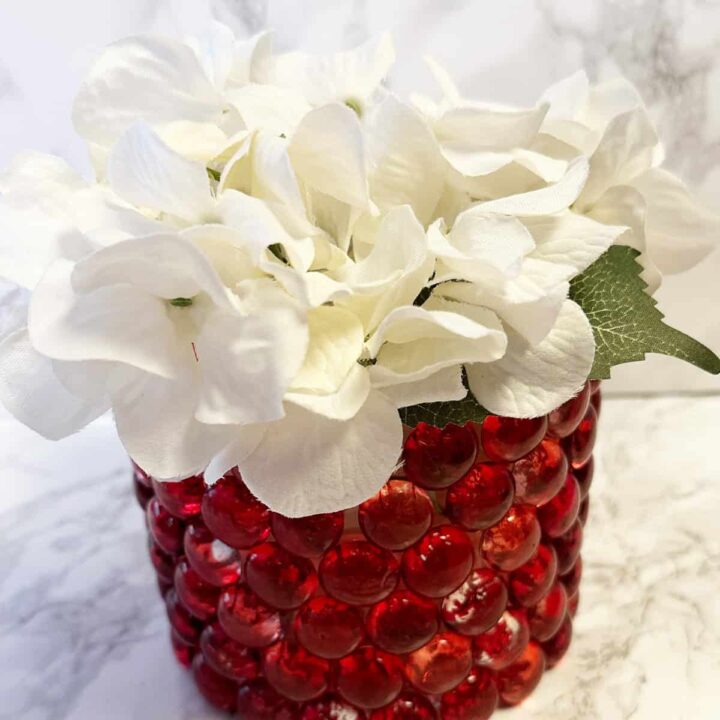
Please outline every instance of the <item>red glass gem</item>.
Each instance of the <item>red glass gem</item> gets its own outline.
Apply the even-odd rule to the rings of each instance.
[[[366,537],[373,542],[384,548],[397,551],[405,549],[416,542],[431,526],[433,515],[433,505],[427,493],[413,483],[405,480],[392,479],[374,496],[359,506],[359,523]]]
[[[245,549],[264,541],[270,533],[270,511],[265,505],[255,498],[243,482],[237,472],[231,471],[209,488],[202,499],[202,516],[206,525],[214,535],[231,547]]]
[[[295,622],[295,631],[298,639],[307,650],[323,658],[336,659],[344,656],[356,649],[362,639],[364,631],[363,618],[357,609],[327,596],[317,596],[305,603],[298,612]]]
[[[497,671],[511,665],[524,651],[530,639],[529,625],[525,611],[518,609],[507,610],[498,623],[488,631],[474,639],[474,652],[476,664]]]
[[[150,558],[159,580],[170,584],[174,578],[175,558],[165,552],[150,538],[148,547]]]
[[[566,616],[558,631],[548,640],[540,644],[543,650],[546,658],[547,667],[552,668],[556,666],[568,651],[572,638],[572,621],[570,617]]]
[[[480,433],[481,445],[487,457],[494,461],[509,462],[517,460],[532,451],[541,441],[547,432],[548,422],[546,416],[529,419],[522,419],[494,416],[488,416],[483,422]]]
[[[548,417],[548,433],[554,437],[563,438],[569,436],[577,428],[586,412],[590,402],[590,386],[587,382],[578,394],[550,413]]]
[[[541,537],[541,529],[536,516],[536,511],[534,506],[522,504],[517,504],[512,506],[503,519],[498,523],[484,532],[482,540],[482,548],[485,558],[493,565],[505,571],[515,570],[527,562],[537,551]]]
[[[561,582],[565,585],[568,597],[573,597],[577,592],[580,586],[583,570],[582,558],[579,556],[571,570],[560,577]]]
[[[403,686],[403,661],[395,655],[381,651],[370,646],[363,646],[339,661],[336,682],[337,690],[344,699],[352,704],[365,709],[375,709],[390,704],[400,693]]]
[[[551,538],[557,538],[569,530],[578,517],[580,502],[580,491],[577,481],[572,473],[568,473],[563,487],[557,495],[538,509],[537,513],[543,532]]]
[[[587,524],[587,520],[589,515],[590,497],[588,496],[582,501],[578,515],[578,519],[583,526],[583,527]]]
[[[593,393],[590,401],[596,412],[596,416],[599,418],[601,413],[602,405],[602,393],[598,391]]]
[[[148,527],[153,539],[162,550],[171,555],[176,555],[182,552],[183,546],[184,523],[169,513],[154,496],[149,500],[146,510],[146,516]]]
[[[587,462],[581,467],[573,469],[573,473],[577,480],[579,485],[581,499],[583,500],[588,496],[594,474],[594,458],[591,456]]]
[[[473,564],[473,550],[471,542],[467,534],[459,528],[449,525],[445,525],[431,528],[417,544],[405,551],[403,558],[403,570],[405,581],[410,588],[423,595],[435,598],[444,597],[460,586],[469,575]]]
[[[568,603],[568,615],[573,619],[576,615],[579,607],[580,599],[580,591],[577,591],[573,596],[569,598]]]
[[[193,658],[195,654],[195,646],[184,639],[172,628],[170,635],[173,652],[180,665],[187,668],[191,667]]]
[[[163,579],[158,577],[157,580],[158,591],[163,599],[169,591],[174,588],[173,582],[167,581]]]
[[[442,720],[487,720],[491,717],[498,705],[499,697],[495,680],[492,672],[484,668],[474,667],[464,681],[454,689],[443,695],[441,700]]]
[[[191,568],[187,560],[183,558],[178,563],[175,570],[175,588],[180,601],[190,613],[199,619],[205,621],[213,617],[216,612],[220,592],[218,588],[208,584]]]
[[[168,619],[174,631],[184,640],[188,643],[194,645],[199,641],[200,635],[204,626],[199,620],[191,615],[188,611],[180,602],[175,590],[171,588],[165,596],[165,602]]]
[[[213,670],[200,653],[194,657],[192,664],[193,676],[198,688],[207,701],[219,709],[226,711],[232,711],[236,708],[237,696],[237,683]]]
[[[361,605],[375,603],[388,596],[397,587],[399,572],[398,563],[393,554],[367,541],[358,540],[344,542],[332,549],[322,558],[319,569],[321,581],[326,591],[335,598],[348,603]]]
[[[148,488],[152,489],[152,480],[150,476],[141,468],[133,461],[131,460],[132,471],[134,480]]]
[[[200,513],[201,503],[206,487],[202,474],[174,482],[163,482],[153,479],[152,483],[155,494],[162,505],[173,515],[180,518],[189,518]]]
[[[259,673],[259,664],[253,652],[247,647],[232,640],[216,622],[207,626],[201,635],[200,647],[205,659],[212,669],[240,684],[247,682],[256,678]]]
[[[511,573],[509,580],[509,586],[513,597],[521,606],[530,607],[540,601],[550,590],[557,577],[558,571],[558,564],[556,552],[552,545],[541,544],[535,556],[522,566]]]
[[[276,641],[282,635],[282,625],[279,613],[261,600],[258,596],[245,586],[228,587],[222,592],[218,605],[218,621],[227,634],[239,643],[252,647],[264,647]]]
[[[368,720],[437,720],[438,716],[437,712],[432,704],[426,697],[413,693],[406,692],[401,695],[389,705],[375,710],[369,714]]]
[[[245,569],[246,581],[252,590],[261,598],[272,607],[285,610],[300,607],[317,589],[317,577],[313,564],[307,559],[293,555],[274,543],[266,543],[255,547],[248,554]]]
[[[451,632],[440,632],[430,642],[407,657],[405,671],[407,677],[411,684],[420,691],[429,694],[440,694],[451,690],[466,678],[472,667],[472,647],[470,639]]]
[[[497,464],[478,463],[461,479],[448,489],[446,504],[446,513],[452,521],[471,531],[485,529],[497,523],[506,513],[512,504],[514,495],[513,479],[506,465]]]
[[[477,452],[477,446],[474,432],[468,427],[449,425],[443,429],[421,422],[415,427],[406,440],[403,455],[405,472],[408,480],[428,489],[438,489],[447,487],[461,478],[473,466]]]
[[[318,557],[338,542],[343,532],[344,524],[344,516],[342,512],[322,514],[299,518],[288,518],[273,512],[271,518],[271,528],[275,539],[280,545],[293,554],[303,557]]]
[[[300,707],[283,697],[267,684],[266,680],[255,680],[241,687],[237,696],[237,707],[238,717],[244,720],[297,720],[300,712]]]
[[[282,695],[297,702],[304,702],[318,698],[326,691],[330,678],[330,667],[328,661],[311,654],[295,641],[284,640],[273,645],[265,651],[263,666],[265,676],[269,684]]]
[[[198,520],[190,525],[185,529],[184,544],[185,554],[190,565],[205,582],[220,587],[238,582],[241,574],[241,563],[237,551],[214,537],[210,531]]]
[[[149,501],[153,497],[154,493],[151,486],[149,486],[142,481],[137,472],[133,472],[133,486],[136,499],[141,508],[145,510]]]
[[[565,586],[560,582],[556,582],[546,596],[532,608],[528,610],[528,620],[532,637],[541,642],[549,639],[558,631],[567,613],[568,598]]]
[[[372,608],[367,619],[367,629],[371,640],[378,647],[389,652],[401,654],[413,651],[426,644],[438,630],[438,608],[434,602],[405,590],[395,592]]]
[[[597,432],[597,415],[594,407],[591,405],[587,410],[579,425],[572,435],[566,440],[565,446],[570,462],[573,467],[582,467],[591,457],[595,444]]]
[[[544,504],[555,496],[561,489],[567,475],[568,467],[567,458],[558,440],[551,438],[546,438],[539,446],[526,456],[513,464],[512,471],[515,484],[515,496],[517,501],[538,506]]]
[[[558,559],[558,573],[564,574],[570,571],[578,558],[581,550],[583,538],[583,527],[578,519],[571,527],[568,531],[553,541],[554,546],[556,550]]]
[[[497,679],[500,697],[505,705],[517,705],[529,696],[539,683],[545,670],[546,663],[543,651],[537,643],[530,642],[518,660],[510,666],[499,672]]]
[[[359,710],[348,704],[340,699],[333,697],[326,697],[319,700],[306,704],[303,708],[298,720],[363,720],[365,716],[360,714]]]
[[[601,388],[601,381],[599,380],[590,380],[589,382],[590,390],[591,394],[594,394],[598,392]]]
[[[443,600],[441,612],[444,622],[463,635],[479,635],[496,624],[506,610],[508,599],[508,592],[505,584],[493,570],[488,568],[480,568],[473,571],[466,581],[456,590]]]

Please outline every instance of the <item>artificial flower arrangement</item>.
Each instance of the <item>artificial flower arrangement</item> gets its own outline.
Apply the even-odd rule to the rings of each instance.
[[[568,649],[581,569],[579,558],[600,396],[598,386],[614,366],[656,352],[677,356],[715,374],[720,371],[716,354],[665,323],[651,296],[664,274],[686,270],[713,249],[719,219],[697,205],[679,180],[662,168],[658,136],[635,89],[620,79],[593,88],[581,72],[553,86],[529,109],[466,100],[440,66],[429,62],[442,98],[402,100],[384,86],[394,55],[388,37],[336,55],[274,54],[267,33],[241,42],[221,24],[204,38],[135,37],[105,49],[75,99],[74,124],[88,144],[97,178],[89,183],[57,157],[24,154],[0,178],[0,274],[31,290],[27,323],[0,344],[0,398],[17,418],[48,438],[61,439],[112,409],[120,438],[135,464],[136,491],[148,514],[152,557],[167,604],[175,650],[209,700],[246,718],[430,718],[483,720],[501,704],[519,703]]]

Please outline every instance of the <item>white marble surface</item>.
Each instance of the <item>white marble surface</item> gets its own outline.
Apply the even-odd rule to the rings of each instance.
[[[573,648],[562,664],[546,677],[534,697],[521,707],[497,715],[504,720],[716,720],[720,714],[720,531],[720,488],[716,450],[720,413],[720,397],[676,398],[606,400],[584,555],[586,571]],[[2,720],[209,720],[222,719],[198,697],[187,674],[176,666],[169,647],[165,617],[146,555],[142,516],[132,496],[126,461],[107,418],[60,445],[42,441],[5,415],[0,413],[0,464],[3,476],[0,510],[0,713]]]
[[[349,46],[386,29],[393,32],[398,48],[398,62],[390,82],[400,91],[431,86],[420,57],[429,52],[449,67],[467,94],[505,101],[531,103],[545,86],[584,66],[596,79],[623,73],[639,86],[651,109],[667,145],[668,164],[700,192],[709,205],[720,211],[720,2],[714,0],[505,0],[498,2],[467,0],[181,0],[21,0],[0,0],[0,167],[21,148],[36,148],[59,154],[87,169],[86,155],[70,124],[70,104],[83,72],[95,50],[120,36],[151,30],[197,30],[210,11],[243,35],[274,27],[277,46],[328,49]],[[720,305],[720,251],[689,273],[668,279],[658,297],[670,320],[720,352],[720,314],[704,311]],[[719,390],[718,381],[674,360],[657,357],[644,366],[627,366],[616,371],[607,391]]]

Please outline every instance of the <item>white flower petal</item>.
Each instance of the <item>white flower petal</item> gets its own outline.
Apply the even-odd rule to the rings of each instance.
[[[236,109],[248,130],[263,130],[272,134],[289,136],[295,129],[300,121],[310,110],[310,106],[299,92],[293,89],[252,83],[227,92],[226,96]]]
[[[587,159],[583,157],[578,157],[571,162],[564,177],[556,183],[540,189],[500,198],[486,202],[480,203],[476,206],[487,212],[520,216],[533,216],[553,214],[567,209],[577,200],[588,177],[589,167]]]
[[[568,300],[564,304],[553,329],[539,345],[532,347],[521,337],[509,330],[507,352],[503,358],[495,362],[470,365],[466,367],[470,388],[478,402],[495,414],[512,417],[534,417],[548,413],[578,392],[586,380],[593,363],[595,345],[591,326],[579,306]]]
[[[155,126],[181,120],[200,122],[214,122],[219,120],[222,107],[221,98],[204,72],[196,55],[190,47],[173,39],[157,36],[127,38],[109,46],[98,59],[80,89],[75,101],[73,116],[75,127],[79,134],[92,143],[108,147],[133,123],[141,119]]]
[[[428,223],[440,198],[444,182],[444,165],[437,143],[426,121],[416,110],[400,102],[394,95],[389,95],[376,108],[367,120],[368,153],[371,170],[369,179],[371,196],[379,208],[386,209],[408,203],[422,224]]]
[[[5,337],[0,344],[0,401],[18,420],[48,439],[58,440],[76,432],[109,409],[109,400],[105,393],[91,399],[72,394],[57,377],[53,361],[37,352],[30,342],[27,330],[23,328]],[[83,372],[83,363],[63,363],[68,371],[81,376]]]
[[[681,181],[667,171],[655,168],[633,179],[631,185],[641,193],[646,203],[645,232],[648,253],[662,273],[675,273],[684,271],[694,266],[720,244],[720,215],[705,208],[695,201]]]
[[[289,403],[286,417],[270,426],[262,442],[240,465],[240,470],[247,485],[254,495],[276,512],[289,517],[300,517],[312,514],[338,511],[353,507],[375,494],[389,479],[399,458],[402,444],[402,427],[397,410],[380,392],[372,392],[359,412],[351,420],[339,421],[326,418]]]
[[[170,148],[146,124],[136,123],[123,134],[114,147],[108,161],[108,180],[114,191],[121,197],[139,207],[161,211],[191,221],[202,218],[211,211],[212,205],[207,171],[202,165],[185,159]]]
[[[454,401],[461,400],[466,397],[468,391],[463,382],[461,365],[445,368],[424,379],[405,383],[400,383],[383,387],[382,392],[387,397],[399,408],[425,403]]]
[[[221,449],[212,459],[205,470],[204,477],[206,483],[213,484],[223,476],[227,471],[240,465],[257,447],[269,429],[273,425],[265,424],[251,425],[233,428],[233,436],[229,443]]]
[[[103,360],[120,362],[166,377],[172,377],[177,371],[175,328],[168,316],[165,302],[128,285],[103,286],[86,293],[75,293],[72,284],[73,263],[59,260],[50,267],[32,295],[29,313],[29,332],[34,347],[43,354],[58,360]]]
[[[298,175],[306,184],[322,193],[359,208],[366,208],[368,204],[368,187],[363,136],[357,115],[348,107],[338,104],[329,104],[311,111],[302,119],[291,139],[289,151],[293,165]]]

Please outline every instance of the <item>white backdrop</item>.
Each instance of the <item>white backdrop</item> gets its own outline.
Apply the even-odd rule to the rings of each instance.
[[[69,121],[70,102],[85,67],[97,49],[120,36],[150,30],[196,29],[211,12],[246,35],[268,26],[275,29],[277,46],[328,49],[347,47],[387,28],[393,32],[398,49],[398,62],[390,81],[399,91],[431,87],[420,58],[429,52],[452,70],[466,94],[512,102],[532,102],[546,85],[584,66],[597,79],[623,73],[639,86],[654,115],[667,146],[668,164],[696,189],[709,205],[720,212],[720,3],[707,0],[506,0],[499,2],[472,0],[127,0],[0,0],[0,167],[20,149],[34,148],[60,154],[79,167],[87,168],[87,159]],[[720,352],[720,251],[689,273],[668,279],[658,297],[669,319]],[[610,388],[617,392],[649,392],[673,390],[720,391],[720,381],[667,358],[653,358],[648,364],[617,368]]]

